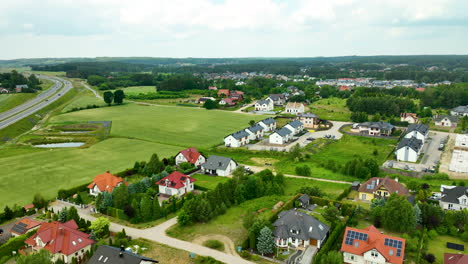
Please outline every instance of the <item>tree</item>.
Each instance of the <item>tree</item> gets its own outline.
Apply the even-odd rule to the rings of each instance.
[[[50,255],[49,251],[42,249],[37,252],[37,253],[24,256],[22,255],[19,256],[16,262],[18,264],[32,264],[30,263],[39,264],[54,264],[51,260],[52,256]]]
[[[113,203],[116,208],[123,209],[129,202],[128,187],[124,184],[122,184],[113,189],[112,195],[113,199]]]
[[[164,165],[160,160],[157,154],[153,154],[151,157],[150,161],[147,163],[143,170],[143,173],[148,176],[153,176],[151,175],[159,173],[164,170]]]
[[[141,215],[144,221],[150,221],[152,218],[152,204],[150,198],[146,195],[141,199],[140,204]]]
[[[317,186],[313,186],[311,187],[307,186],[305,187],[301,187],[297,192],[297,193],[301,193],[306,194],[310,196],[321,197],[322,197],[326,194]]]
[[[436,259],[436,258],[433,254],[429,253],[430,254],[426,254],[424,257],[426,261],[430,263],[434,263]]]
[[[5,220],[9,220],[13,218],[14,214],[12,210],[7,206],[5,206],[4,211],[4,218]]]
[[[47,202],[46,201],[42,195],[38,193],[37,195],[36,193],[33,199],[33,203],[35,207],[35,208],[39,209],[43,208],[47,206]]]
[[[320,258],[320,264],[342,264],[343,262],[343,258],[342,254],[338,251],[330,251],[326,253],[328,254],[322,256],[322,258]]]
[[[111,106],[114,96],[115,95],[111,92],[109,91],[105,91],[107,92],[104,92],[103,96],[105,103],[106,103],[110,106]]]
[[[59,221],[63,223],[65,223],[67,221],[67,217],[68,213],[67,212],[67,208],[63,208],[63,209],[64,210],[60,211],[59,216]]]
[[[407,201],[405,196],[401,196],[394,193],[388,199],[383,209],[383,216],[382,221],[385,228],[392,231],[403,232],[408,232],[411,230],[413,230],[416,224],[415,216],[413,206]]]
[[[353,112],[350,117],[351,121],[356,122],[354,123],[359,123],[368,121],[368,117],[367,113],[363,112]]]
[[[381,120],[381,117],[379,113],[375,114],[372,118],[373,123],[374,122],[377,122]]]
[[[250,126],[254,126],[256,122],[254,121],[256,120],[250,120],[249,123]]]
[[[153,219],[157,219],[161,218],[161,209],[158,198],[156,195],[153,200],[152,213],[152,215]]]
[[[66,216],[66,221],[73,220],[77,223],[79,223],[80,218],[77,209],[73,206],[72,206],[68,208]]]
[[[188,225],[191,221],[190,216],[186,211],[182,210],[181,210],[177,218],[178,223],[183,226]]]
[[[123,90],[116,90],[113,95],[114,99],[114,102],[117,104],[122,104],[123,102],[124,97],[125,99],[125,95]]]
[[[206,100],[204,104],[203,103],[203,107],[207,109],[208,110],[217,108],[218,106],[217,102],[216,102],[212,100]]]
[[[290,150],[289,155],[291,160],[296,162],[300,160],[302,156],[301,149],[299,144],[295,144]]]
[[[104,217],[100,217],[91,223],[91,224],[90,228],[93,232],[97,239],[99,239],[107,237],[109,234],[110,221],[106,218]]]
[[[338,217],[340,214],[339,210],[334,206],[329,206],[329,207],[325,209],[323,214],[322,215],[327,221],[333,224],[338,220]]]
[[[257,247],[258,251],[263,255],[265,254],[269,254],[273,253],[274,247],[274,240],[272,231],[266,226],[261,229],[259,237],[258,236]]]
[[[414,209],[415,220],[417,225],[423,224],[422,223],[422,214],[421,210],[418,205],[419,204],[415,204]]]

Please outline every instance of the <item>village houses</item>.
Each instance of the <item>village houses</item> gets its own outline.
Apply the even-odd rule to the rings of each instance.
[[[128,185],[128,183],[124,181],[121,177],[119,177],[112,175],[108,170],[106,173],[100,174],[95,177],[92,182],[87,187],[89,190],[90,195],[96,196],[100,193],[105,192],[112,193],[113,189],[118,186],[122,184]]]
[[[237,147],[241,147],[247,144],[249,144],[250,140],[249,137],[249,133],[248,133],[244,130],[240,130],[240,131],[233,133],[224,138],[224,142],[226,147],[232,147],[236,148]]]
[[[297,120],[299,120],[304,126],[304,128],[313,129],[318,127],[319,121],[319,117],[316,115],[312,113],[306,112],[308,113],[299,113],[297,116]]]
[[[257,123],[263,127],[264,127],[264,132],[270,132],[275,130],[276,129],[276,125],[277,123],[275,119],[271,117],[268,118],[260,121]]]
[[[457,127],[458,120],[458,116],[444,115],[437,115],[435,116],[434,117],[434,121],[436,126],[449,127]]]
[[[413,124],[418,123],[418,119],[417,114],[413,113],[401,113],[400,117],[400,121],[403,122],[408,122],[409,124]]]
[[[264,134],[264,129],[259,123],[256,124],[245,129],[245,130],[249,135],[249,140],[259,140],[263,138]]]
[[[450,187],[442,188],[442,195],[440,200],[439,203],[442,208],[442,209],[449,210],[461,210],[465,208],[468,209],[468,187],[460,186],[452,186],[454,187]]]
[[[395,128],[394,127],[394,126],[389,123],[378,121],[380,122],[366,122],[355,124],[353,126],[351,130],[353,132],[357,132],[368,135],[375,136],[390,136]]]

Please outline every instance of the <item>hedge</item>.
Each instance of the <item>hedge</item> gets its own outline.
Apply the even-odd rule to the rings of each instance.
[[[18,253],[18,249],[24,245],[24,241],[36,232],[35,230],[31,231],[26,234],[20,236],[9,239],[6,243],[0,246],[0,256],[11,256],[8,258],[4,258],[0,259],[0,264],[6,263],[6,261],[13,257],[12,252],[13,251],[17,251]]]
[[[335,247],[340,245],[342,244],[337,242],[343,235],[346,226],[340,223],[335,226],[335,227],[325,243],[321,248],[319,252],[314,256],[312,264],[313,263],[319,263],[320,259]]]
[[[108,207],[107,210],[106,214],[110,216],[114,217],[118,219],[124,220],[128,220],[128,218],[127,216],[122,209],[120,209],[112,207]]]
[[[340,201],[344,198],[348,196],[352,189],[351,190],[351,186],[350,186],[342,192],[337,198],[337,199],[335,200]]]
[[[89,183],[87,183],[73,188],[67,189],[60,189],[58,192],[58,193],[57,197],[61,199],[65,199],[70,197],[77,193],[84,191],[87,191],[87,185],[89,185]]]

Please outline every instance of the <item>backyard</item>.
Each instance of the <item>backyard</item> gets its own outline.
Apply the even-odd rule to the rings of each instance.
[[[317,114],[320,118],[325,120],[344,121],[350,121],[351,112],[346,106],[346,99],[336,98],[328,98],[324,99],[321,99],[309,105],[309,109],[312,113]]]

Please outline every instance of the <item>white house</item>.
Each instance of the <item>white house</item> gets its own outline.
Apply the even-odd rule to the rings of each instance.
[[[304,125],[301,121],[297,120],[294,120],[284,126],[285,127],[293,132],[294,136],[295,135],[299,133],[304,129]]]
[[[350,131],[354,132],[357,132],[373,136],[390,136],[394,130],[394,126],[389,123],[378,121],[380,122],[365,122],[353,125],[353,129]]]
[[[410,138],[414,137],[420,140],[424,143],[428,135],[429,131],[429,126],[422,124],[410,124],[407,129],[404,137],[406,138]]]
[[[292,139],[293,135],[293,131],[292,131],[285,127],[282,128],[276,131],[269,136],[269,143],[272,144],[284,144],[288,142]]]
[[[255,110],[258,111],[271,111],[275,108],[274,107],[273,101],[269,98],[268,98],[264,100],[258,100],[255,104]]]
[[[206,162],[201,167],[205,174],[209,174],[221,176],[227,176],[231,175],[233,171],[237,168],[238,164],[232,159],[231,158],[213,155],[211,155]]]
[[[193,178],[177,171],[175,171],[170,174],[157,182],[155,184],[159,186],[159,193],[164,194],[170,196],[174,195],[179,196],[183,195],[188,192],[194,191],[194,182],[197,180]]]
[[[304,105],[303,103],[295,102],[288,102],[286,106],[285,112],[289,114],[293,114],[304,113],[305,109]]]
[[[417,162],[418,158],[421,153],[421,152],[423,145],[423,141],[415,137],[408,138],[404,137],[399,143],[396,149],[395,153],[398,161],[400,161]]]
[[[231,134],[224,138],[224,142],[226,147],[240,147],[245,145],[249,143],[250,142],[249,135],[245,130],[242,130]]]
[[[260,121],[257,123],[263,127],[264,127],[264,132],[268,132],[273,131],[277,128],[276,127],[277,124],[275,119],[271,117],[268,118]]]
[[[113,189],[118,186],[122,184],[128,185],[128,183],[124,181],[121,177],[119,177],[112,175],[108,170],[106,173],[100,174],[95,177],[92,182],[86,187],[89,189],[90,195],[96,196],[100,193],[105,192],[112,193]]]
[[[442,195],[441,200],[440,198],[439,204],[443,209],[448,210],[457,210],[468,209],[468,187],[460,186],[456,186],[458,187],[449,188],[443,188]]]
[[[417,114],[413,113],[401,113],[400,117],[400,121],[403,122],[408,122],[409,124],[413,124],[418,123],[418,119]]]
[[[181,151],[176,155],[175,159],[176,165],[186,162],[190,163],[198,167],[202,165],[202,164],[206,162],[206,158],[201,154],[198,152],[196,148],[192,147]]]
[[[434,117],[435,124],[436,126],[451,127],[457,127],[458,119],[458,117],[456,116],[440,115],[438,115]]]
[[[450,113],[452,114],[450,115],[457,116],[468,116],[468,105],[466,106],[459,106],[452,109]]]
[[[286,99],[285,95],[281,94],[270,94],[268,98],[272,100],[274,105],[276,105],[281,106],[285,104],[286,100]]]
[[[263,138],[264,134],[264,127],[257,123],[257,124],[254,125],[245,129],[245,130],[249,135],[249,140],[258,140],[262,138]]]

